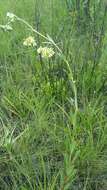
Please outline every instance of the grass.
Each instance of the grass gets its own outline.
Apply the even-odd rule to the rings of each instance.
[[[63,56],[59,55],[57,49],[53,46],[55,53],[54,57],[50,59],[42,59],[37,54],[35,48],[27,48],[23,46],[23,40],[30,35],[35,36],[38,48],[45,40],[31,31],[23,24],[19,22],[13,23],[13,31],[9,32],[5,32],[0,29],[0,101],[0,180],[0,189],[5,190],[107,190],[107,110],[106,106],[107,98],[106,88],[107,68],[106,62],[107,58],[107,29],[106,25],[107,17],[107,6],[106,1],[102,0],[79,1],[77,0],[28,0],[5,0],[0,2],[0,24],[5,24],[6,20],[5,16],[8,11],[13,13],[27,21],[35,29],[45,35],[49,35],[63,52]]]

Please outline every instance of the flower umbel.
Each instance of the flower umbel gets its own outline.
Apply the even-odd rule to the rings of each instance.
[[[51,58],[55,53],[53,49],[51,48],[46,47],[42,47],[40,46],[37,50],[38,54],[41,54],[42,58]]]
[[[34,37],[30,36],[24,40],[23,45],[25,46],[29,46],[27,47],[32,46],[33,46],[33,47],[37,45],[35,41]]]

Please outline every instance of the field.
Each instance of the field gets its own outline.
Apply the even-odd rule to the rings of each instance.
[[[105,0],[0,0],[0,190],[107,190],[107,1]]]

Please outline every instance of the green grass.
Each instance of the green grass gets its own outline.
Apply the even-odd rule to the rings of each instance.
[[[101,0],[80,1],[76,0],[4,0],[0,2],[0,24],[5,24],[6,20],[6,13],[9,11],[24,19],[36,29],[44,35],[50,35],[63,53],[63,57],[59,55],[57,50],[54,46],[55,56],[49,60],[41,59],[37,54],[35,48],[27,48],[23,46],[23,40],[30,35],[35,36],[38,48],[45,40],[29,30],[24,24],[16,21],[13,25],[13,31],[9,32],[5,32],[0,29],[0,189],[3,190],[107,190],[107,107],[107,95],[106,91],[107,87],[107,28],[106,24],[107,20],[107,6],[106,1]],[[74,85],[72,81],[70,70],[72,72],[77,94],[74,93]],[[75,106],[75,97],[78,104],[78,110]]]

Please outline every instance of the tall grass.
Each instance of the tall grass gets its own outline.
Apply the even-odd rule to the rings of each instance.
[[[36,30],[46,36],[50,36],[63,53],[61,57],[55,47],[55,56],[49,60],[43,59],[37,54],[35,49],[31,48],[25,48],[23,45],[23,40],[30,35],[34,35],[38,46],[45,45],[46,40],[44,40],[38,35],[29,30],[23,23],[15,22],[13,25],[14,30],[10,32],[5,32],[0,29],[0,99],[0,164],[0,189],[6,190],[107,190],[107,140],[106,91],[107,85],[106,81],[107,69],[106,63],[107,37],[107,29],[106,25],[107,17],[107,6],[106,1],[100,0],[80,0],[82,1],[74,0],[28,0],[30,1],[22,0],[18,1],[8,0],[0,1],[0,24],[4,24],[6,20],[5,16],[8,11],[12,12],[29,23]],[[76,102],[78,106],[76,110]]]

